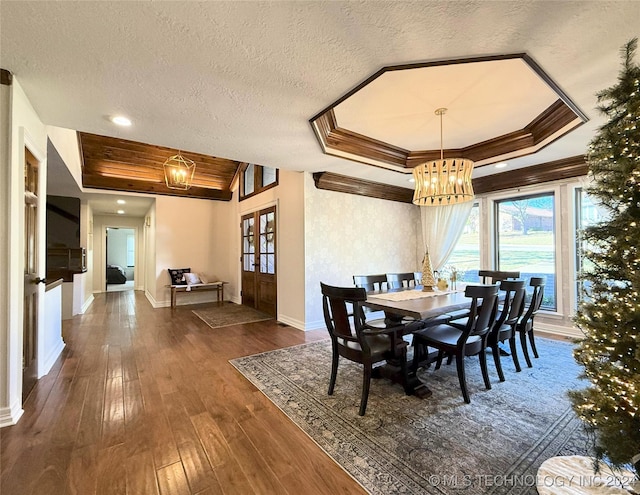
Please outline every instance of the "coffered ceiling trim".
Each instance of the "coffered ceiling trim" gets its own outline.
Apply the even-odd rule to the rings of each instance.
[[[444,149],[444,156],[468,158],[475,162],[476,167],[491,164],[507,158],[514,158],[534,153],[589,120],[527,54],[514,54],[489,57],[471,58],[385,67],[373,75],[311,119],[310,123],[323,150],[327,154],[374,166],[390,169],[405,174],[410,174],[413,168],[420,163],[439,158],[441,150],[408,150],[390,143],[361,134],[340,126],[335,113],[337,106],[387,72],[408,70],[459,64],[490,62],[498,60],[521,59],[539,78],[545,85],[545,91],[550,90],[558,96],[557,100],[546,108],[541,108],[540,113],[523,128],[457,149]]]
[[[475,194],[483,194],[503,190],[529,186],[560,180],[588,175],[588,164],[584,155],[579,155],[534,166],[500,173],[478,178],[473,180],[473,186]]]
[[[407,203],[412,203],[413,191],[409,189],[346,176],[330,172],[319,172],[313,174],[314,181],[317,189],[354,194],[369,197]]]
[[[484,194],[501,190],[510,189],[587,175],[588,169],[585,157],[581,155],[525,168],[473,179],[473,186],[475,194]],[[319,172],[312,175],[317,189],[322,189],[412,204],[413,190],[341,175],[329,172]]]

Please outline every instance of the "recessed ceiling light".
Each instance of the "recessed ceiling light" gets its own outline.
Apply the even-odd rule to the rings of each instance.
[[[111,121],[115,124],[121,126],[131,126],[132,124],[131,120],[126,117],[122,116],[115,116],[111,118]]]
[[[500,162],[496,164],[495,163],[495,168],[504,168],[508,166],[507,162]]]
[[[126,201],[122,199],[118,199],[117,202],[117,204],[125,204],[126,202]]]
[[[123,210],[117,210],[117,213],[120,214],[125,214],[125,211]]]

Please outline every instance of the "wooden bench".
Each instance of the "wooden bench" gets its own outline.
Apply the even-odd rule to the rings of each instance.
[[[207,291],[214,290],[217,294],[217,303],[224,301],[224,285],[228,283],[224,281],[217,281],[204,284],[204,283],[188,285],[172,285],[166,286],[171,288],[171,308],[176,308],[176,296],[178,292],[190,293],[200,291]]]

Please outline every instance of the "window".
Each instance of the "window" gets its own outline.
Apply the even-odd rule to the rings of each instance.
[[[135,267],[135,246],[134,235],[127,235],[126,240],[126,245],[127,253],[126,251],[127,259],[127,267]]]
[[[495,220],[496,228],[496,265],[499,270],[510,271],[520,271],[521,277],[527,280],[533,276],[547,277],[542,308],[555,311],[557,308],[555,275],[556,271],[555,246],[555,202],[554,193],[531,196],[505,199],[496,201]]]
[[[576,270],[578,274],[585,269],[588,269],[591,262],[583,258],[583,253],[589,248],[588,244],[580,239],[579,231],[590,225],[600,222],[607,219],[607,213],[604,208],[596,204],[592,198],[581,188],[577,188],[575,197],[576,205],[575,209],[576,217],[575,226],[576,224]],[[576,289],[579,300],[583,295],[587,282],[582,282],[576,276]]]
[[[279,177],[277,169],[249,163],[250,164],[245,164],[242,176],[240,198],[241,200],[259,193],[270,188],[278,185],[278,179]]]
[[[466,282],[479,282],[478,270],[481,265],[480,258],[480,214],[478,204],[475,204],[472,208],[464,228],[463,232],[447,262],[448,269],[455,268],[458,273],[458,280]]]

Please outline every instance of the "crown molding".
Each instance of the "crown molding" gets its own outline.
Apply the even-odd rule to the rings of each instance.
[[[477,178],[472,181],[475,194],[483,194],[501,190],[527,186],[587,175],[588,167],[584,154],[568,158],[545,163],[538,165]]]
[[[13,80],[13,76],[11,72],[8,70],[4,69],[0,69],[0,84],[9,86],[12,85]]]

